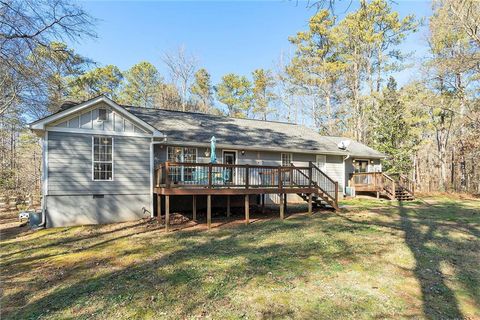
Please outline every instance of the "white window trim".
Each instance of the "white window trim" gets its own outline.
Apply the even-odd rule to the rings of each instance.
[[[292,162],[293,164],[293,153],[281,153],[280,162],[281,166],[284,166],[283,161],[283,159],[284,155],[288,155],[290,158],[290,163],[288,165],[290,166]]]
[[[97,182],[102,182],[106,181],[111,182],[115,180],[115,176],[114,171],[115,171],[114,167],[114,138],[113,136],[105,135],[93,135],[91,140],[92,142],[92,154],[91,152],[92,158],[92,167],[91,172],[92,176],[91,177],[92,181]],[[100,137],[104,137],[111,138],[112,140],[112,158],[111,162],[112,166],[112,179],[95,179],[94,176],[94,167],[95,163],[94,158],[94,139],[95,137],[100,138]],[[99,162],[107,162],[105,161],[96,161]]]

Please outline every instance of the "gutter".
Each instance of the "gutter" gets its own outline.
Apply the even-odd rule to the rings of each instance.
[[[319,150],[311,150],[286,148],[264,147],[239,145],[225,144],[217,143],[217,148],[222,149],[233,149],[238,150],[261,151],[284,152],[292,153],[315,154],[338,155],[349,155],[345,152],[338,152]],[[210,147],[209,143],[190,142],[186,141],[172,140],[164,139],[163,141],[154,143],[159,144],[178,146],[206,147]]]

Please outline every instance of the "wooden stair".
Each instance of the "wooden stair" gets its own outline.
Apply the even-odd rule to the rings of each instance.
[[[324,194],[321,196],[315,193],[312,198],[312,206],[315,208],[322,208],[338,210],[338,206],[335,202],[331,200]],[[304,193],[298,193],[297,195],[302,198],[305,202],[309,202],[309,195]]]
[[[413,194],[405,188],[399,186],[398,185],[395,191],[395,199],[399,201],[410,201],[415,200],[415,198]]]
[[[383,194],[390,198],[391,200],[406,201],[410,201],[415,200],[414,193],[414,183],[405,176],[400,174],[396,180],[382,172],[382,176],[390,183],[382,183],[383,187]]]
[[[338,182],[334,181],[314,164],[311,161],[309,164],[309,173],[307,178],[311,181],[311,187],[315,190],[312,194],[312,206],[314,207],[331,208],[335,210],[339,210],[338,203]],[[297,193],[304,201],[308,202],[310,195],[305,193]],[[305,178],[305,174],[300,172]]]

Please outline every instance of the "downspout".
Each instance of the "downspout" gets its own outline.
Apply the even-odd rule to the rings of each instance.
[[[346,192],[346,166],[345,161],[350,158],[350,154],[347,154],[343,159],[343,192],[342,192],[345,196]]]
[[[40,224],[35,228],[36,230],[45,228],[46,226],[47,195],[48,193],[48,131],[45,131],[44,137],[43,137],[41,142],[42,144],[42,187],[41,220]]]
[[[152,136],[150,144],[150,194],[150,217],[154,219],[154,195],[153,191],[154,179],[154,175],[155,171],[154,166],[154,139]]]

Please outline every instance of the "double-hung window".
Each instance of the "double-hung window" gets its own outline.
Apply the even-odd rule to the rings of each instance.
[[[109,181],[113,180],[113,137],[94,136],[93,139],[93,180],[98,181]]]

